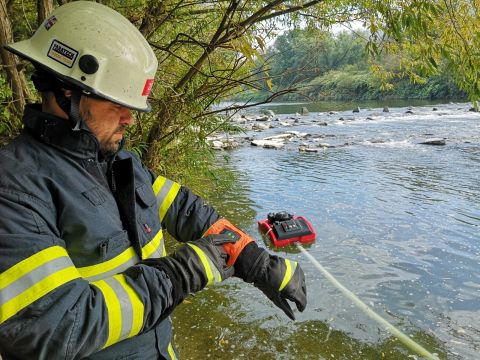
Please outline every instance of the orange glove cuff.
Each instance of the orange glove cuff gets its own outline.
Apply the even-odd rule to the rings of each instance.
[[[217,221],[204,233],[204,237],[209,235],[216,234],[226,234],[237,241],[234,243],[223,244],[223,248],[229,256],[227,263],[227,265],[232,266],[246,245],[256,240],[251,237],[229,222],[227,219],[222,218]]]

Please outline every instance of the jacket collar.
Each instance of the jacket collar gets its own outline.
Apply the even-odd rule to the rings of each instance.
[[[41,141],[58,148],[63,151],[68,153],[73,156],[81,158],[94,158],[98,160],[100,155],[99,144],[94,134],[84,125],[78,130],[73,130],[69,121],[41,111],[41,105],[26,105],[23,119],[25,128],[32,133]],[[120,149],[123,145],[123,140],[120,147]]]

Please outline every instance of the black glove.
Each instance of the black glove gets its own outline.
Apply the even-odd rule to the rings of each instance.
[[[187,296],[192,293],[199,291],[209,284],[222,281],[234,275],[234,270],[232,266],[227,266],[228,256],[222,247],[224,244],[236,242],[231,237],[221,234],[216,235],[211,235],[188,243],[177,250],[170,256],[159,258],[145,260],[141,263],[152,266],[165,272],[171,280],[173,287],[173,296],[174,300],[172,309],[181,302]]]
[[[305,309],[307,301],[306,296],[306,287],[304,274],[300,266],[296,262],[276,256],[271,255],[264,249],[259,248],[256,243],[250,243],[243,249],[234,265],[235,271],[235,276],[242,278],[245,281],[253,284],[263,292],[272,302],[285,312],[290,319],[295,320],[293,312],[287,300],[295,302],[297,309],[301,312]]]

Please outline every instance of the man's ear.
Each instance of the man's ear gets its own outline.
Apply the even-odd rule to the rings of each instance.
[[[66,119],[68,119],[68,115],[67,114],[59,105],[53,91],[50,91],[46,92],[42,92],[42,111],[48,113],[52,114],[59,117]]]
[[[64,88],[60,89],[63,91],[65,97],[69,98],[71,97],[73,92],[71,91],[73,90],[63,89]]]

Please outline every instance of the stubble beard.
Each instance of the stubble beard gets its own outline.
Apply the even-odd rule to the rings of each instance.
[[[112,140],[115,133],[119,131],[124,130],[125,126],[119,126],[111,136],[107,139],[102,141],[95,134],[95,126],[93,118],[89,109],[88,108],[85,112],[80,114],[81,117],[84,121],[87,126],[90,130],[95,136],[99,144],[101,154],[105,157],[109,157],[117,153],[120,146],[121,140]]]

